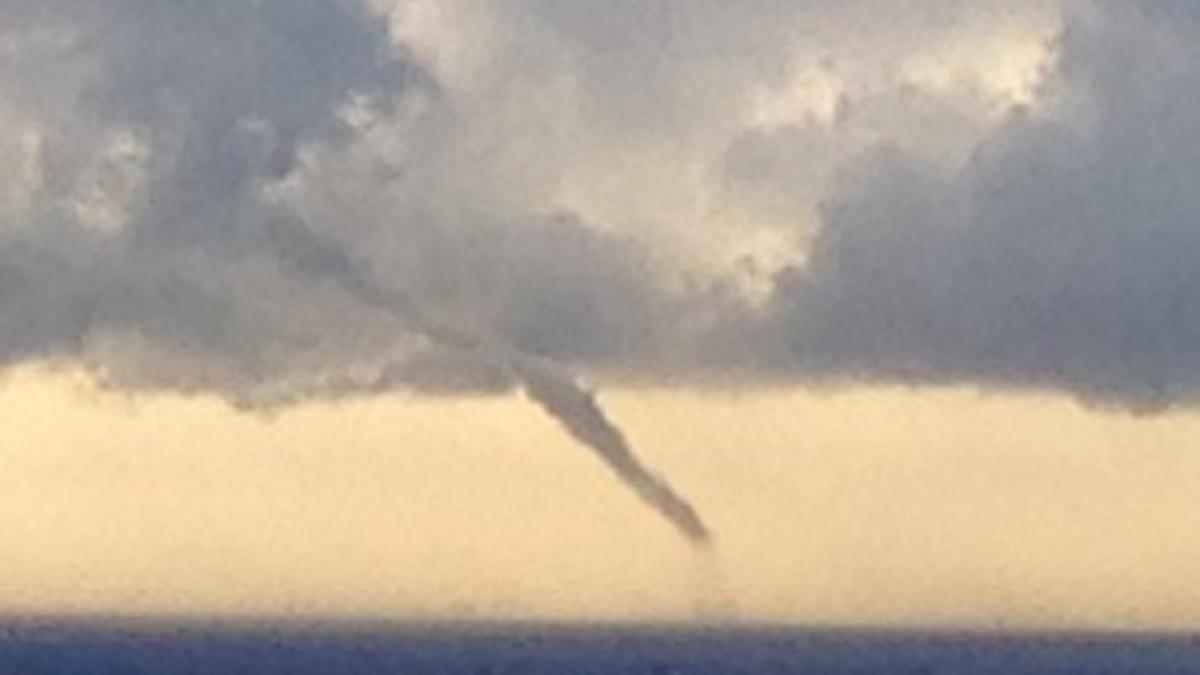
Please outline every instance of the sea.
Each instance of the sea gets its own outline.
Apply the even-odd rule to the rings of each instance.
[[[1004,634],[766,627],[485,624],[453,625],[247,625],[203,624],[171,625],[158,622],[19,620],[0,624],[0,673],[7,675],[76,674],[148,675],[203,674],[289,675],[363,673],[509,675],[522,674],[819,674],[970,675],[1174,673],[1200,673],[1200,637],[1179,635]]]

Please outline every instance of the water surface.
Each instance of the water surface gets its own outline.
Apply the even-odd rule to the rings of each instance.
[[[1189,636],[1014,635],[853,630],[812,630],[770,627],[553,626],[522,624],[429,625],[232,625],[190,623],[23,620],[0,623],[0,673],[43,674],[75,673],[172,674],[240,673],[301,675],[323,673],[537,674],[560,673],[633,674],[802,673],[1006,675],[1025,674],[1200,673],[1200,640]]]

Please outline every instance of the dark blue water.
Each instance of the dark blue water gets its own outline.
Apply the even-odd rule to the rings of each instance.
[[[1025,674],[1200,673],[1200,639],[1172,637],[999,636],[767,629],[570,628],[529,626],[309,628],[231,627],[179,627],[23,622],[0,626],[0,674],[87,674],[154,675],[224,673],[305,675],[318,673],[505,674],[592,673],[614,674],[819,673],[928,675]]]

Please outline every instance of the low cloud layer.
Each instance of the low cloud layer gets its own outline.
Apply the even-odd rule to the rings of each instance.
[[[561,363],[594,379],[668,386],[740,386],[849,382],[947,383],[1060,392],[1093,403],[1147,411],[1200,400],[1200,270],[1200,200],[1191,184],[1200,171],[1200,12],[1187,2],[1045,2],[799,3],[770,0],[663,2],[416,0],[25,1],[0,0],[0,362],[81,365],[112,387],[211,393],[248,407],[401,389],[443,394],[505,391],[518,384],[510,368],[432,336],[423,321],[454,327],[487,343]]]

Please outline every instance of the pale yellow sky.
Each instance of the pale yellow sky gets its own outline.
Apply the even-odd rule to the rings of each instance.
[[[408,617],[448,616],[616,619],[713,617],[811,622],[920,623],[1087,628],[1200,627],[1200,509],[1198,505],[1200,419],[1185,414],[1144,419],[1086,411],[1065,400],[941,390],[916,393],[900,390],[707,396],[673,393],[604,392],[601,397],[646,457],[692,499],[717,532],[718,545],[709,556],[696,553],[532,406],[519,398],[448,401],[399,397],[299,408],[270,419],[240,415],[214,401],[158,397],[134,400],[96,393],[76,378],[28,372],[8,378],[0,394],[0,611]]]

